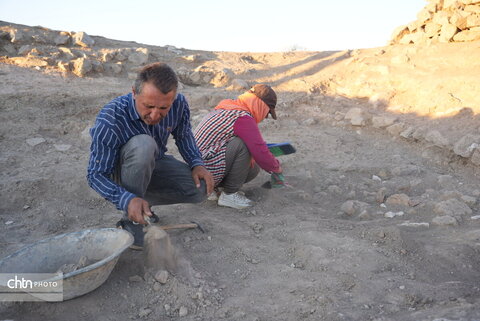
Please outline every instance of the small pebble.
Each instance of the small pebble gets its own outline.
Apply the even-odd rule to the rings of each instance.
[[[9,225],[13,223],[14,222],[10,220],[10,221],[5,222],[5,225]]]
[[[185,306],[181,306],[179,310],[179,317],[184,317],[188,315],[188,310]]]
[[[141,282],[143,281],[142,277],[138,275],[133,275],[135,276],[130,276],[129,278],[129,282]]]
[[[155,279],[156,280],[162,284],[166,284],[168,279],[168,272],[164,270],[161,270],[157,271],[154,277]]]

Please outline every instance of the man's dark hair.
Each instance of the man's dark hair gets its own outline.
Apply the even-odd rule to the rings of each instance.
[[[173,90],[176,90],[178,86],[178,79],[176,74],[173,69],[164,63],[154,63],[144,66],[138,74],[136,79],[134,83],[134,89],[136,94],[140,94],[143,88],[143,85],[148,82],[151,83],[159,90],[164,94],[166,94]]]

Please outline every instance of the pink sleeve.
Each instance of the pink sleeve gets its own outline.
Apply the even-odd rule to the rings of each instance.
[[[269,150],[266,144],[254,119],[249,116],[242,116],[237,119],[234,124],[234,134],[240,138],[246,145],[256,163],[263,169],[268,172],[280,172],[280,163],[272,154]]]

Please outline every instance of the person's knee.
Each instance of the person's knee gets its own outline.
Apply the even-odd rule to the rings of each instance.
[[[131,162],[141,165],[142,164],[147,165],[154,161],[156,156],[158,152],[158,147],[155,140],[150,136],[142,134],[134,136],[122,147],[122,163]]]

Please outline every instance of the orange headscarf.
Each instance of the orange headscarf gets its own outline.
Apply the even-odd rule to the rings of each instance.
[[[227,99],[220,102],[214,109],[235,110],[241,110],[249,112],[255,120],[257,124],[261,122],[266,116],[270,110],[268,106],[259,98],[253,93],[246,92],[241,95],[235,100]]]

